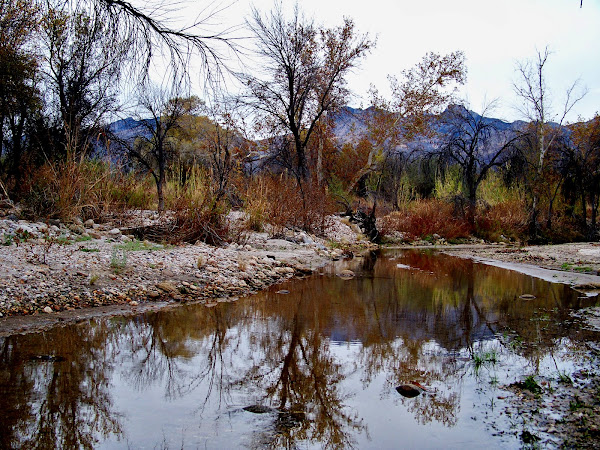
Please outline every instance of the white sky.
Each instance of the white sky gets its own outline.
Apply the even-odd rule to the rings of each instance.
[[[301,0],[299,4],[306,15],[327,26],[341,25],[344,15],[353,18],[358,31],[377,37],[377,47],[363,62],[360,68],[348,78],[350,88],[357,94],[351,105],[368,107],[367,91],[371,83],[386,93],[388,73],[400,77],[402,69],[408,69],[418,62],[424,54],[431,51],[442,54],[461,49],[466,54],[468,73],[467,84],[462,93],[474,110],[481,111],[484,101],[499,98],[500,106],[493,115],[508,120],[521,119],[520,113],[515,109],[517,102],[512,85],[516,79],[515,62],[535,58],[536,49],[543,50],[547,45],[552,52],[547,65],[547,80],[557,112],[562,107],[564,90],[577,79],[588,89],[588,94],[575,108],[567,120],[574,121],[580,116],[587,120],[600,110],[600,0],[584,0],[582,9],[579,0],[506,0],[498,1],[476,0]],[[264,12],[273,8],[273,0],[238,0],[222,14],[222,23],[242,23],[249,12],[251,3]],[[287,0],[283,4],[291,8],[292,1]]]

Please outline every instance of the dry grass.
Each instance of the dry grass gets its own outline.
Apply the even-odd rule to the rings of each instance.
[[[484,239],[491,241],[496,241],[500,240],[502,235],[507,238],[522,239],[527,229],[527,221],[528,217],[527,213],[526,206],[522,200],[508,200],[478,211],[475,218],[477,234]]]
[[[436,234],[448,240],[463,237],[468,237],[471,233],[471,229],[467,221],[454,215],[454,209],[452,205],[440,200],[430,199],[432,200],[418,200],[411,203],[407,208],[402,211],[395,211],[382,218],[380,231],[383,236],[391,235],[395,232],[403,232],[408,239],[423,238]]]
[[[60,162],[47,162],[34,172],[26,182],[24,203],[32,216],[39,218],[59,218],[65,220],[73,219],[74,217],[100,219],[107,214],[129,208],[146,208],[151,204],[152,196],[148,192],[147,181],[137,178],[132,174],[124,174],[120,167],[112,167],[107,163],[95,160],[88,160],[83,155],[78,157],[70,156]]]
[[[263,175],[251,179],[246,186],[244,208],[249,217],[248,227],[259,232],[264,229],[267,222],[270,226],[271,236],[282,236],[286,228],[296,228],[322,235],[327,226],[327,221],[326,217],[334,211],[335,205],[325,189],[312,182],[303,183],[301,188],[297,181],[284,175]]]

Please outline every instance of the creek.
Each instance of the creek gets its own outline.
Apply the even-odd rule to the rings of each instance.
[[[532,376],[558,377],[586,365],[585,342],[598,339],[598,333],[587,329],[571,312],[597,303],[596,298],[583,296],[566,285],[555,284],[496,267],[426,251],[390,250],[329,265],[308,278],[290,281],[253,296],[208,307],[198,303],[129,317],[97,318],[38,332],[0,338],[0,448],[369,448],[520,448],[523,423],[503,411],[510,393],[503,388]],[[396,388],[406,384],[423,388],[415,397],[402,396]],[[357,275],[349,280],[335,275],[346,268]]]

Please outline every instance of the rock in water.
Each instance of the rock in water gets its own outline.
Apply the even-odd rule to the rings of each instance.
[[[349,270],[345,269],[347,270],[343,270],[337,274],[337,276],[343,279],[349,280],[355,277],[355,273],[353,271]]]
[[[243,410],[256,414],[262,414],[276,412],[276,410],[270,407],[262,405],[259,405],[255,404],[257,405],[252,405],[244,407]]]
[[[523,294],[519,296],[520,299],[527,300],[532,300],[536,298],[534,295],[530,294]]]
[[[409,398],[413,398],[421,394],[422,390],[418,387],[412,384],[406,384],[396,387],[397,392],[403,396]]]

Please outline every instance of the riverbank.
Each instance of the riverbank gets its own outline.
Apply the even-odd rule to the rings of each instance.
[[[78,224],[45,224],[0,220],[0,258],[0,311],[6,316],[0,319],[0,336],[38,331],[73,322],[102,317],[135,315],[145,311],[173,307],[183,303],[199,303],[209,308],[267,288],[295,276],[302,277],[335,259],[344,257],[341,247],[367,247],[366,243],[357,231],[339,218],[333,218],[325,238],[317,238],[302,232],[289,232],[284,239],[270,239],[267,233],[248,233],[241,242],[217,248],[204,244],[168,246],[133,239],[127,232],[134,221]],[[585,369],[562,374],[561,379],[537,377],[534,392],[517,383],[499,387],[498,401],[504,406],[490,413],[486,421],[498,433],[514,433],[514,430],[494,428],[499,414],[514,418],[524,444],[537,443],[546,447],[593,447],[600,430],[600,375],[597,368],[600,349],[596,343],[590,343],[586,356],[590,360]],[[600,278],[595,274],[600,268],[600,246],[595,243],[577,243],[567,245],[515,248],[504,245],[406,246],[402,248],[431,249],[570,285],[597,283]],[[595,330],[600,330],[600,310],[592,308],[574,313]],[[143,224],[156,220],[151,217],[136,218]]]
[[[149,212],[98,225],[92,222],[64,224],[56,222],[52,224],[7,220],[0,220],[0,309],[0,330],[4,334],[23,329],[25,320],[7,322],[7,316],[33,316],[41,324],[110,313],[116,307],[116,314],[185,302],[200,302],[212,307],[218,302],[235,300],[291,278],[309,275],[317,268],[343,256],[340,243],[346,247],[369,248],[369,243],[348,224],[338,217],[331,217],[324,239],[301,232],[289,231],[283,239],[271,239],[267,233],[245,233],[240,242],[217,247],[202,243],[167,246],[147,241],[140,241],[125,233],[134,226],[147,225],[161,219]],[[100,310],[95,307],[111,307]]]
[[[497,398],[507,401],[499,414],[511,419],[525,448],[596,448],[600,434],[600,344],[596,341],[586,343],[587,348],[582,358],[587,362],[584,368],[570,372],[560,373],[558,378],[538,376],[530,379],[530,383],[516,383],[498,388],[507,393]],[[600,243],[571,243],[556,245],[533,246],[514,248],[494,245],[473,247],[461,246],[445,248],[443,252],[451,255],[469,258],[477,262],[512,270],[549,281],[568,284],[585,295],[598,295],[600,291]],[[583,322],[583,327],[600,333],[600,306],[579,310],[572,315]],[[498,428],[495,423],[499,415],[490,413],[488,422],[498,435],[515,431]]]

